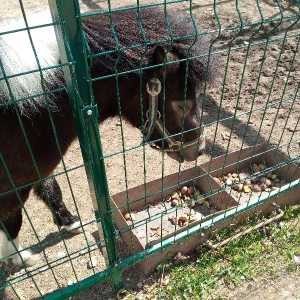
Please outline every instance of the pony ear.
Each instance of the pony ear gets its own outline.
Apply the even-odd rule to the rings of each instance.
[[[165,74],[168,74],[177,72],[179,68],[180,63],[178,62],[179,58],[178,54],[165,48],[161,46],[157,46],[155,49],[155,53],[156,63],[159,64],[164,64],[165,60],[166,62],[167,63],[171,63],[164,66],[160,66],[158,69],[160,75],[163,76],[165,69]]]

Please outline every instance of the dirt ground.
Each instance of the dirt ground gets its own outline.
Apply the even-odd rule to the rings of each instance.
[[[277,21],[267,22],[261,30],[259,23],[253,28],[247,24],[261,21],[261,16],[255,1],[239,1],[239,15],[233,0],[217,1],[217,19],[213,9],[212,0],[194,1],[192,8],[196,20],[204,31],[229,28],[231,30],[221,30],[210,35],[211,41],[219,37],[213,45],[213,51],[219,51],[218,55],[221,61],[220,72],[221,81],[215,86],[209,88],[204,108],[204,123],[208,125],[208,143],[206,153],[198,159],[197,164],[208,161],[213,157],[257,143],[268,142],[273,145],[285,145],[300,138],[300,103],[299,98],[279,104],[280,98],[289,99],[295,95],[299,82],[300,75],[299,34],[299,24],[292,27],[285,39],[278,39],[285,36],[286,29],[297,20],[292,15],[299,12],[295,6],[288,6],[289,2],[283,1],[282,14],[291,16],[289,20],[280,23],[280,13],[274,1],[258,1],[265,20],[274,16]],[[4,300],[20,299],[34,299],[97,273],[106,269],[101,247],[96,225],[93,209],[78,142],[75,141],[64,158],[65,169],[69,170],[68,177],[64,174],[64,164],[60,164],[55,171],[56,177],[63,191],[65,202],[72,212],[79,214],[84,225],[84,232],[78,235],[66,234],[64,240],[59,237],[57,226],[53,223],[51,213],[45,210],[42,203],[35,201],[34,196],[25,204],[30,220],[26,216],[22,228],[21,239],[24,246],[29,247],[39,241],[43,246],[33,248],[35,253],[40,253],[43,258],[38,264],[40,268],[37,275],[16,284],[12,288],[8,288],[2,295]],[[147,147],[144,155],[140,148],[129,150],[126,154],[110,155],[122,150],[120,119],[111,118],[100,125],[100,130],[108,182],[110,193],[114,194],[144,183],[144,160],[146,169],[146,181],[150,181],[161,177],[163,164],[164,176],[178,171],[178,163],[167,156],[162,157],[160,152]],[[245,283],[234,291],[224,288],[224,299],[300,299],[300,279],[285,274],[274,280],[268,278],[259,282]],[[134,288],[145,289],[145,294],[159,279],[159,275],[144,276],[134,267],[124,273],[125,282]],[[111,286],[107,283],[102,283],[72,298],[90,300],[113,298]],[[1,0],[0,19],[15,19],[21,16],[18,0]],[[141,133],[123,120],[122,125],[126,149],[141,144]],[[23,4],[27,12],[38,12],[47,8],[47,0],[25,0]],[[81,5],[82,11],[107,9],[107,1],[82,0]],[[8,266],[4,275],[11,280],[20,281],[26,274],[24,270],[16,270]],[[293,158],[299,155],[299,145],[293,142],[290,147],[281,149]],[[86,267],[91,256],[83,250],[88,243],[92,254],[98,264],[93,268]],[[169,6],[182,11],[189,11],[189,1]],[[110,1],[113,8],[130,5],[136,2],[128,1]],[[267,46],[258,42],[263,39],[274,29],[271,42]],[[58,260],[52,269],[42,272],[46,262]],[[118,242],[122,253],[126,257],[127,250],[121,238]],[[184,163],[180,166],[181,170],[193,167],[195,163]],[[259,34],[253,35],[252,46],[248,48],[250,38],[256,29],[260,29]],[[67,254],[75,258],[71,262],[67,262]],[[149,0],[142,3],[155,3]],[[241,23],[245,27],[240,30]],[[217,124],[216,120],[224,120]]]

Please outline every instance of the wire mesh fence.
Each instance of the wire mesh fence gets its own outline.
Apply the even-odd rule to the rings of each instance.
[[[299,201],[299,93],[299,1],[268,1],[203,1],[195,3],[188,1],[143,2],[55,1],[44,2],[40,7],[19,0],[5,3],[1,9],[0,48],[1,170],[0,211],[2,264],[1,269],[1,292],[4,299],[65,299],[106,280],[111,281],[102,285],[103,294],[110,295],[124,285],[122,271],[136,264],[146,273],[152,270],[172,252],[186,252],[205,242],[220,230],[233,222],[240,222],[257,211],[266,216],[277,210],[279,219],[282,207]]]

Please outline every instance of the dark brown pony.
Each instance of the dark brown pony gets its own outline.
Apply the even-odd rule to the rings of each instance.
[[[149,107],[149,96],[146,89],[146,85],[150,79],[155,78],[161,82],[162,90],[158,96],[158,111],[165,116],[164,121],[166,131],[175,138],[166,140],[157,126],[151,130],[148,141],[153,141],[165,151],[178,152],[185,160],[195,160],[205,146],[204,132],[201,126],[201,104],[200,97],[205,81],[211,81],[214,77],[216,64],[212,58],[208,59],[209,45],[203,36],[196,34],[196,29],[189,14],[169,12],[166,17],[160,9],[142,9],[139,18],[135,10],[113,13],[112,22],[107,14],[83,18],[83,28],[92,56],[91,77],[98,80],[93,80],[93,89],[94,97],[99,109],[99,122],[116,115],[120,109],[123,117],[127,118],[133,126],[140,128],[144,126],[144,134],[147,134],[145,128]],[[53,210],[56,224],[72,230],[79,226],[79,219],[68,211],[63,202],[60,187],[54,178],[49,177],[61,159],[60,151],[65,154],[72,141],[77,138],[61,68],[56,67],[40,72],[22,73],[27,66],[36,71],[36,56],[31,57],[26,51],[33,52],[32,46],[23,44],[12,34],[1,35],[0,93],[0,228],[4,233],[2,245],[2,256],[9,256],[19,250],[21,255],[11,256],[13,263],[20,264],[22,260],[29,264],[34,263],[30,252],[22,250],[18,237],[22,222],[22,209],[31,189]],[[57,50],[51,48],[55,42],[54,34],[48,35],[43,27],[38,34],[48,41],[41,42],[41,50],[37,50],[37,56],[42,67],[60,64]],[[48,100],[39,93],[46,89],[49,93]],[[59,143],[59,152],[54,133],[53,123]],[[49,117],[49,108],[51,108],[52,124]],[[120,73],[117,79],[113,76],[116,72]],[[28,39],[27,31],[21,33]],[[36,39],[36,50],[40,40]],[[1,32],[9,30],[2,27]],[[19,76],[13,75],[20,72]],[[14,48],[12,44],[19,46]]]

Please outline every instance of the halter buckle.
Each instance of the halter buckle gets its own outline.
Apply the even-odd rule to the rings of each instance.
[[[169,146],[170,149],[172,149],[172,151],[176,152],[180,151],[180,150],[182,146],[181,144],[183,144],[179,141],[177,141],[175,142],[170,145]]]

